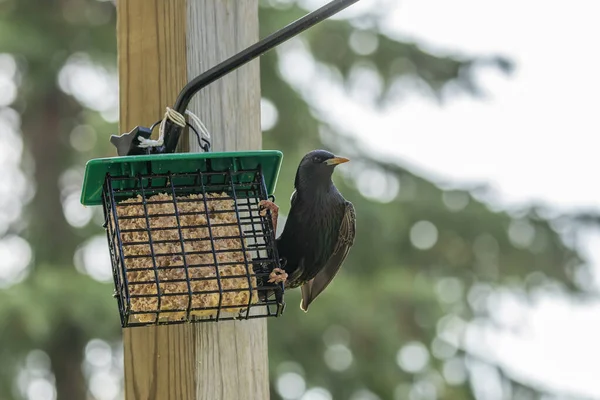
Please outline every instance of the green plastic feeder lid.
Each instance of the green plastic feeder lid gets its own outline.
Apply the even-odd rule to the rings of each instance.
[[[212,172],[227,171],[230,167],[233,171],[256,169],[261,166],[267,191],[269,195],[273,194],[277,181],[283,155],[280,151],[272,150],[262,150],[258,151],[230,152],[188,153],[171,153],[165,154],[128,156],[93,159],[87,162],[86,167],[81,198],[81,204],[88,206],[102,204],[102,193],[106,175],[117,176],[135,176],[139,174],[149,174],[148,165],[150,164],[152,173],[192,173],[198,170],[208,172],[205,160],[211,159]]]

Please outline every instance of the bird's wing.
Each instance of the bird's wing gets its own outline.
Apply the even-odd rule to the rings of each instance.
[[[355,213],[352,203],[346,201],[346,207],[344,217],[341,224],[337,243],[333,253],[321,271],[310,281],[303,285],[301,289],[302,295],[301,309],[306,312],[311,302],[327,287],[339,270],[345,259],[350,249],[354,242],[356,228]]]

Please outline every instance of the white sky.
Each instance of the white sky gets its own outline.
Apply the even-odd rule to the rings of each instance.
[[[404,0],[398,8],[393,25],[407,36],[469,54],[504,54],[516,62],[514,76],[504,78],[497,73],[484,73],[480,80],[490,94],[489,100],[485,102],[464,98],[441,109],[431,104],[416,100],[389,116],[396,126],[403,127],[404,134],[382,129],[382,140],[397,144],[393,153],[442,175],[458,179],[484,180],[493,182],[509,200],[517,201],[535,198],[560,206],[600,206],[600,186],[589,183],[596,181],[600,159],[597,155],[599,122],[597,97],[600,92],[600,56],[597,49],[597,42],[600,32],[597,16],[600,11],[600,3],[591,0],[561,1],[506,1],[456,0],[451,2],[440,0]],[[440,146],[426,146],[433,141]]]
[[[368,131],[368,143],[382,152],[398,156],[433,177],[460,182],[487,182],[497,189],[506,206],[538,199],[563,211],[579,207],[600,208],[600,187],[597,183],[600,169],[599,135],[600,56],[598,42],[600,35],[600,2],[589,0],[560,1],[526,0],[485,1],[481,0],[402,0],[389,23],[404,36],[413,38],[427,49],[444,49],[466,54],[502,54],[516,62],[516,70],[509,78],[490,71],[478,75],[489,95],[486,101],[461,97],[441,108],[427,100],[414,96],[383,116],[361,119],[355,131]],[[516,375],[557,390],[600,399],[600,346],[600,302],[579,304],[560,298],[546,298],[528,315],[529,327],[524,335],[489,334],[489,342],[479,344]],[[585,238],[596,267],[600,268],[600,246],[600,235],[590,235]]]
[[[487,68],[476,76],[488,95],[484,101],[463,96],[453,99],[443,108],[416,94],[380,115],[362,104],[347,102],[347,95],[325,81],[317,82],[305,55],[291,55],[287,61],[295,73],[285,77],[299,85],[318,86],[313,99],[336,121],[363,140],[366,146],[381,153],[396,157],[416,171],[436,181],[453,183],[460,187],[474,182],[489,184],[498,194],[496,201],[508,208],[535,201],[563,211],[585,208],[600,209],[600,187],[597,183],[600,169],[599,138],[600,55],[598,44],[600,37],[600,2],[592,0],[555,1],[551,0],[401,0],[389,20],[389,28],[403,37],[414,40],[425,49],[443,54],[502,55],[516,63],[516,70],[509,77]],[[548,295],[541,298],[532,309],[525,310],[510,303],[501,310],[504,320],[525,316],[527,323],[519,333],[509,334],[471,327],[472,349],[496,361],[514,376],[538,386],[562,393],[600,399],[600,345],[600,300],[582,303],[561,297]],[[588,231],[583,238],[584,248],[596,270],[596,283],[600,286],[600,234]],[[374,0],[363,0],[354,7],[368,8]],[[361,11],[348,9],[348,15]]]

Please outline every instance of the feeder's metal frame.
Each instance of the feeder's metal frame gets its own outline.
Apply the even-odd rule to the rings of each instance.
[[[126,327],[193,322],[216,321],[280,316],[285,308],[283,298],[284,284],[267,284],[268,276],[273,269],[281,266],[275,243],[275,235],[270,214],[262,216],[256,214],[259,200],[268,200],[275,185],[283,154],[276,151],[255,152],[219,153],[192,153],[145,156],[120,157],[90,161],[86,170],[86,182],[95,183],[87,176],[104,174],[100,197],[104,210],[106,234],[109,245],[115,288],[122,326]],[[210,240],[216,276],[208,278],[190,278],[186,256],[195,252],[186,252],[185,247],[181,242],[181,252],[155,254],[149,218],[158,216],[148,214],[148,197],[159,192],[173,195],[174,214],[160,214],[161,217],[176,217],[177,225],[168,229],[178,229],[180,242],[184,241],[176,197],[187,194],[202,194],[207,222],[208,238],[193,240]],[[215,250],[213,233],[208,212],[206,193],[227,192],[234,205],[228,212],[235,213],[237,226],[240,233],[240,249]],[[127,217],[119,217],[117,210],[119,200],[135,197],[136,193],[141,195],[144,214],[135,218],[146,218],[146,228],[134,230],[147,232],[148,242],[123,243],[120,220]],[[217,252],[240,251],[244,256],[245,275],[229,276],[225,279],[248,278],[248,288],[234,289],[224,289],[218,267],[228,265],[217,260]],[[123,245],[149,245],[150,251],[148,258],[152,259],[152,267],[129,271],[154,271],[154,280],[130,283],[127,277],[127,258],[137,258],[141,256],[125,256]],[[167,294],[161,292],[160,284],[172,282],[159,279],[158,270],[172,268],[184,268],[188,293],[179,292]],[[229,292],[247,292],[249,296],[248,303],[239,314],[221,313],[222,308],[232,308],[241,309],[240,305],[222,304],[223,294]],[[160,301],[164,296],[182,296],[188,295],[188,308],[161,310]],[[157,297],[157,310],[132,311],[131,302],[132,297]],[[214,307],[191,307],[192,295],[205,295],[219,293],[219,305]],[[216,279],[218,290],[192,292],[190,281]],[[156,294],[132,295],[129,290],[131,284],[157,284]],[[181,256],[184,264],[176,267],[158,267],[157,256]],[[91,204],[98,202],[96,186],[86,185],[81,197]],[[190,312],[197,310],[215,310],[217,314],[211,317],[190,318]],[[159,316],[176,312],[186,312],[186,319],[161,321]],[[138,322],[131,317],[139,314],[156,314],[152,322]],[[245,246],[244,237],[254,238],[258,244]],[[251,314],[250,309],[261,307],[263,311],[259,314]],[[246,251],[256,254],[251,261],[246,258]],[[167,168],[177,164],[179,171],[173,172]],[[258,301],[252,305],[254,291],[259,296]],[[269,166],[270,174],[265,175],[263,165]],[[253,265],[254,275],[250,274],[249,265]],[[242,217],[239,212],[249,212],[248,216]],[[212,264],[193,267],[210,268]],[[175,184],[176,180],[191,184]],[[251,284],[252,277],[256,282],[256,286]],[[116,173],[104,172],[108,169]]]

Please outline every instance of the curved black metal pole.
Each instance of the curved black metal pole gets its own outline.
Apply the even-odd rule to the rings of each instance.
[[[183,114],[187,108],[192,98],[198,91],[227,74],[293,37],[325,19],[330,17],[360,0],[334,0],[266,37],[237,54],[211,68],[189,82],[181,91],[174,106],[175,111]],[[176,125],[168,123],[165,132],[164,152],[173,152],[177,145],[182,129]]]

